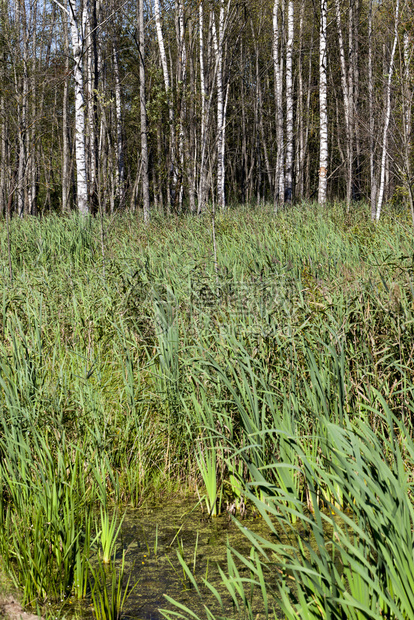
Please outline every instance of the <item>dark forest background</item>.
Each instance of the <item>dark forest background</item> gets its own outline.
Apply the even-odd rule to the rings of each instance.
[[[413,3],[405,0],[216,0],[135,1],[101,0],[2,0],[0,4],[0,209],[20,216],[47,212],[141,210],[148,219],[150,209],[166,213],[201,212],[210,204],[251,203],[281,203],[302,200],[370,201],[373,220],[379,218],[383,201],[405,202],[412,207],[412,129],[411,114],[413,95]],[[321,113],[325,88],[327,92],[327,119],[322,132]],[[320,193],[321,180],[327,180],[327,191]],[[320,158],[323,147],[327,154],[326,166]]]

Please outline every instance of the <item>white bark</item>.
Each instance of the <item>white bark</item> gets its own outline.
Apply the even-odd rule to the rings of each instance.
[[[114,45],[113,50],[113,60],[115,84],[115,102],[116,124],[117,148],[117,160],[116,183],[116,196],[121,210],[124,207],[125,193],[125,174],[124,155],[123,134],[121,87],[119,71],[118,55]]]
[[[279,47],[281,36],[279,24],[279,0],[275,0],[273,7],[273,40],[272,44],[275,79],[276,120],[276,134],[277,150],[275,188],[275,199],[276,205],[284,200],[284,121],[282,93],[283,89],[283,66],[279,54]]]
[[[214,52],[214,70],[210,78],[211,87],[209,93],[205,81],[203,52],[204,48],[202,37],[202,30],[200,36],[200,62],[202,74],[201,79],[201,88],[204,93],[203,128],[204,139],[202,145],[202,155],[201,155],[204,183],[200,177],[200,182],[205,189],[201,192],[203,203],[204,204],[207,197],[208,189],[211,185],[212,179],[212,159],[210,159],[208,171],[207,170],[207,142],[209,121],[214,92],[213,84],[218,82],[222,83],[222,72],[219,78],[219,67],[223,67],[223,54],[220,54],[217,37],[217,33],[214,13],[210,10],[209,19],[209,44],[207,48],[207,66],[212,67],[212,55]],[[225,131],[223,126],[222,131],[216,140],[221,139],[221,148],[216,142],[216,152],[225,155],[224,149],[225,145]],[[223,107],[223,91],[221,87],[220,92],[221,104],[224,115],[224,123],[226,116],[225,112],[227,108],[225,101]],[[227,16],[223,26],[223,38],[227,26],[226,22],[229,16],[229,11],[231,0],[229,0],[226,11]],[[223,117],[219,115],[218,126],[223,124]],[[202,28],[202,21],[199,23]],[[203,209],[199,207],[199,212]]]
[[[217,71],[216,77],[217,91],[217,200],[218,204],[221,208],[225,208],[225,99],[223,81],[223,57],[224,35],[225,20],[224,9],[224,0],[220,0],[218,35],[216,29],[215,20],[213,20],[213,40]]]
[[[404,79],[402,97],[403,102],[404,140],[404,178],[409,200],[411,214],[413,227],[414,227],[414,202],[411,157],[412,112],[413,97],[411,69],[412,53],[412,44],[409,33],[406,29],[403,36],[404,75]]]
[[[320,147],[319,170],[318,202],[321,204],[326,204],[327,186],[328,148],[328,124],[327,101],[327,0],[321,0],[320,31],[319,60],[319,97],[320,119]]]
[[[391,114],[391,88],[392,76],[394,68],[394,59],[398,38],[399,12],[400,0],[396,0],[394,34],[394,36],[388,71],[388,76],[386,86],[386,105],[385,116],[382,139],[382,153],[380,173],[380,180],[375,218],[377,222],[380,217],[383,201],[385,185],[387,149],[388,131]]]
[[[154,13],[157,36],[159,49],[165,87],[166,92],[169,93],[170,88],[170,84],[168,68],[163,35],[161,23],[160,11],[160,7],[159,0],[154,0]]]
[[[293,0],[289,0],[288,5],[288,36],[286,50],[286,158],[285,181],[285,202],[292,203],[293,195],[293,86],[292,65],[294,26],[294,9]]]
[[[70,25],[73,52],[74,64],[73,74],[75,85],[75,149],[76,171],[77,208],[81,215],[85,215],[89,214],[87,181],[86,166],[85,123],[84,86],[82,67],[82,53],[84,38],[85,11],[86,5],[83,9],[81,19],[77,16],[76,11],[75,0],[68,0],[68,13]]]

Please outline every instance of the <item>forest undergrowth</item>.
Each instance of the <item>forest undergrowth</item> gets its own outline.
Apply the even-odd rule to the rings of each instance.
[[[91,557],[110,560],[118,525],[109,515],[157,495],[180,492],[197,494],[211,517],[228,507],[238,514],[245,509],[258,511],[269,525],[269,540],[250,535],[253,550],[246,559],[229,550],[227,571],[222,571],[222,581],[234,602],[234,618],[257,618],[252,596],[261,595],[263,617],[310,618],[414,618],[414,513],[412,499],[413,470],[414,236],[407,215],[390,209],[377,225],[371,223],[368,208],[358,205],[347,214],[341,205],[319,206],[303,204],[274,214],[270,208],[230,209],[216,215],[214,252],[211,217],[154,218],[148,226],[131,213],[104,219],[54,216],[10,222],[10,268],[6,224],[0,227],[2,261],[0,365],[0,552],[5,569],[31,606],[50,600],[90,597],[97,576]],[[206,618],[223,618],[221,595],[215,592],[217,606],[206,610]],[[175,617],[191,618],[195,615],[177,601]],[[121,572],[112,582],[121,602]],[[208,584],[193,580],[200,597]],[[112,618],[121,610],[102,611]],[[284,542],[278,539],[281,525],[284,529]]]

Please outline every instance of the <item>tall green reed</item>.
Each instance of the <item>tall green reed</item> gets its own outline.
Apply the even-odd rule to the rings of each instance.
[[[341,355],[328,346],[321,356],[325,363],[330,360],[331,371],[320,369],[312,355],[307,359],[312,382],[308,397],[315,407],[313,434],[291,434],[274,426],[275,416],[269,398],[278,399],[270,387],[265,393],[269,407],[264,428],[256,433],[265,435],[270,448],[262,465],[250,457],[249,449],[240,453],[250,474],[244,491],[248,499],[261,514],[269,529],[269,537],[259,537],[240,525],[253,547],[250,559],[232,551],[228,558],[227,572],[220,572],[226,596],[217,593],[218,604],[224,609],[226,599],[231,598],[240,617],[254,617],[259,612],[266,618],[274,614],[294,619],[299,616],[312,619],[333,618],[410,618],[413,613],[413,599],[411,585],[414,511],[410,495],[412,484],[409,473],[414,453],[414,444],[409,426],[392,412],[382,396],[375,392],[375,404],[362,406],[358,417],[343,406],[344,365],[340,362]],[[176,612],[162,612],[167,617],[195,617],[191,610],[179,603]],[[263,455],[263,437],[255,438],[255,433],[250,433],[250,451]],[[300,485],[288,488],[282,470],[297,472]],[[229,617],[210,607],[205,610],[208,618]],[[316,433],[318,442],[317,452],[309,441]],[[255,604],[249,596],[249,591],[256,592]],[[376,421],[376,431],[371,426],[372,415]],[[212,585],[205,581],[203,585],[212,591]],[[287,452],[279,437],[290,447]],[[272,457],[279,449],[279,458]]]
[[[18,511],[29,505],[45,515],[46,499],[35,499],[42,486],[37,480],[52,480],[59,501],[54,503],[63,515],[64,497],[61,481],[49,476],[50,467],[42,458],[37,437],[46,436],[51,462],[63,461],[72,472],[78,451],[82,454],[89,506],[127,501],[138,504],[156,481],[180,480],[202,485],[192,447],[197,441],[207,455],[210,444],[214,450],[218,485],[225,481],[224,492],[237,495],[234,472],[244,494],[268,507],[274,496],[289,525],[301,526],[300,506],[343,509],[349,503],[341,489],[342,478],[334,473],[339,461],[331,452],[330,483],[322,480],[314,489],[306,475],[298,440],[308,462],[327,468],[326,444],[330,430],[321,417],[342,428],[362,416],[371,429],[385,429],[379,394],[385,397],[393,415],[409,424],[413,414],[410,398],[413,327],[412,235],[391,215],[374,227],[363,207],[347,217],[339,204],[324,209],[304,204],[275,216],[270,211],[241,209],[216,215],[217,273],[211,254],[211,232],[204,219],[157,220],[144,230],[133,218],[120,216],[106,226],[105,280],[102,276],[99,228],[92,217],[85,226],[76,218],[11,221],[13,285],[3,271],[1,338],[0,401],[4,425],[0,431],[4,446],[0,461],[5,472],[22,492],[10,503],[5,482],[2,519],[5,524],[4,549],[18,525]],[[82,548],[87,526],[80,524],[73,548]],[[214,304],[202,300],[200,285],[215,293]],[[87,508],[76,488],[73,496],[78,514]],[[0,243],[6,242],[4,230],[0,230]]]
[[[92,591],[92,597],[94,617],[98,620],[120,620],[123,615],[125,606],[128,599],[139,582],[137,582],[132,586],[130,586],[131,574],[128,578],[126,585],[124,585],[125,563],[125,553],[124,551],[118,571],[115,565],[115,556],[113,562],[110,566],[109,585],[107,572],[101,563],[95,568],[90,568],[94,583]]]

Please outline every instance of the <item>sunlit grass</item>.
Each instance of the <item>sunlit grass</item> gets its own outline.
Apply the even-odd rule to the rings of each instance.
[[[24,588],[26,601],[88,596],[89,560],[98,555],[99,514],[123,504],[138,506],[155,487],[191,488],[207,498],[209,513],[234,502],[281,520],[295,541],[291,555],[253,540],[255,554],[245,562],[270,611],[273,596],[289,618],[306,607],[309,618],[327,617],[329,579],[336,577],[332,597],[353,596],[344,613],[352,617],[351,608],[373,607],[369,613],[410,618],[396,567],[388,566],[389,549],[373,547],[367,532],[384,527],[378,516],[384,506],[397,510],[381,487],[392,474],[408,524],[413,464],[411,443],[414,323],[413,240],[409,222],[389,211],[378,225],[373,225],[364,206],[347,215],[339,204],[324,209],[304,204],[274,215],[271,209],[236,209],[217,214],[217,272],[213,260],[210,218],[155,219],[148,227],[130,213],[105,221],[106,254],[101,251],[99,221],[54,217],[11,222],[13,283],[5,259],[1,272],[0,407],[1,551],[5,565],[17,585]],[[229,561],[228,589],[248,615],[255,612],[239,587],[238,562]],[[362,553],[368,573],[374,556],[384,553],[382,582],[373,585],[354,558]],[[310,530],[319,549],[310,561],[298,531]],[[409,525],[403,542],[395,535],[392,553],[405,567]],[[106,524],[107,558],[111,557],[119,527],[109,520]],[[333,528],[337,518],[348,525],[326,541],[326,524]],[[370,490],[372,512],[363,515],[363,496]],[[364,537],[351,529],[364,518]],[[391,588],[395,599],[392,605],[380,588]],[[3,257],[7,250],[5,229],[0,229]],[[298,587],[288,590],[293,570]],[[274,586],[275,573],[286,579]],[[336,556],[343,564],[337,576]]]

